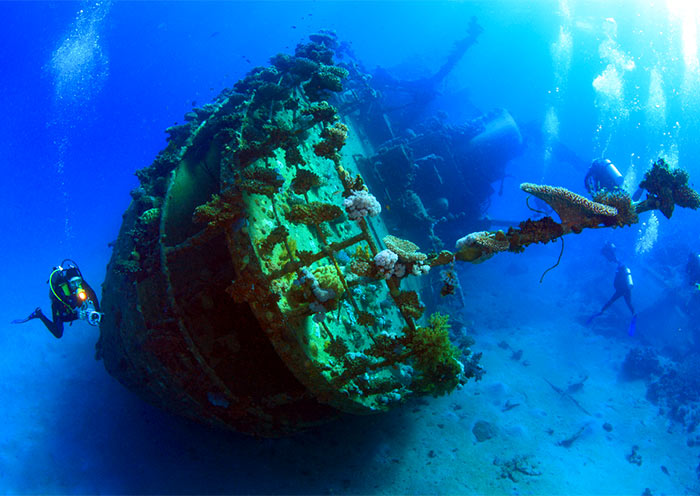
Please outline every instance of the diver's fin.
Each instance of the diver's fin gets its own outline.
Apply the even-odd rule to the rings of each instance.
[[[587,319],[585,323],[587,326],[591,324],[594,319],[600,315],[601,315],[600,311],[599,313],[594,314]]]
[[[635,335],[636,331],[636,326],[637,316],[636,314],[632,317],[628,330],[628,335],[631,337]]]
[[[28,321],[33,319],[38,318],[41,313],[41,311],[40,307],[37,307],[30,315],[23,319],[16,319],[12,321],[11,320],[11,324],[20,324],[28,322]]]

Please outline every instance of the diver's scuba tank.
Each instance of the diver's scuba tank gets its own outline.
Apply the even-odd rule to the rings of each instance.
[[[624,291],[628,292],[632,290],[634,284],[630,269],[625,265],[618,262],[618,267],[615,275],[614,284],[616,291]]]
[[[622,186],[624,179],[622,175],[611,160],[599,158],[594,160],[585,178],[585,186],[590,194],[601,189],[613,190]]]
[[[634,285],[632,276],[631,271],[628,266],[622,265],[621,265],[619,269],[617,270],[622,272],[622,276],[624,279],[624,283],[628,290],[632,289]]]

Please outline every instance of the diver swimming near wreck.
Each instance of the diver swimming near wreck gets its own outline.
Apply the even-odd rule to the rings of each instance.
[[[616,246],[611,242],[607,242],[602,249],[601,252],[606,259],[617,264],[617,267],[614,280],[614,286],[615,292],[604,305],[599,312],[593,315],[587,319],[586,324],[588,325],[597,317],[601,315],[616,301],[622,297],[630,310],[632,314],[632,320],[629,329],[629,334],[633,335],[636,328],[636,318],[637,314],[632,303],[631,291],[634,285],[630,268],[619,260],[616,255]]]
[[[78,265],[70,259],[64,259],[59,266],[54,267],[47,282],[50,288],[49,295],[51,302],[53,321],[44,315],[40,307],[36,308],[28,317],[12,321],[13,324],[21,324],[39,318],[46,327],[57,339],[62,338],[64,323],[79,320],[84,320],[92,326],[98,326],[103,316],[96,293],[84,279]]]

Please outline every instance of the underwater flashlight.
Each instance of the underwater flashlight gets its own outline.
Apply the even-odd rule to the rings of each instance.
[[[86,293],[83,289],[79,290],[77,294],[78,298],[82,301],[86,299]]]

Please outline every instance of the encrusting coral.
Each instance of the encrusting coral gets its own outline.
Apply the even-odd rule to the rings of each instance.
[[[312,202],[307,204],[300,204],[292,205],[289,211],[285,215],[286,219],[295,224],[317,225],[323,222],[331,221],[336,219],[342,215],[342,210],[336,205],[320,202]]]
[[[671,169],[662,157],[655,162],[650,170],[645,173],[644,179],[639,186],[648,192],[648,197],[638,207],[638,211],[657,209],[661,211],[666,218],[670,218],[676,205],[695,210],[700,208],[700,195],[688,185],[689,175],[684,169]]]
[[[474,263],[480,263],[491,257],[496,253],[508,250],[510,246],[510,243],[502,231],[493,232],[485,231],[471,233],[459,239],[456,244],[457,259],[463,261],[468,261]]]

